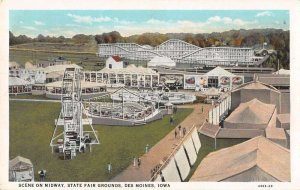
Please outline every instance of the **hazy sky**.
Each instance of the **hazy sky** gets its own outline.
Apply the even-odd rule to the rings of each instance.
[[[41,10],[37,11],[25,10],[14,10],[9,12],[9,29],[16,35],[24,34],[33,37],[39,34],[54,36],[60,36],[71,37],[76,34],[101,34],[104,32],[119,31],[122,36],[126,36],[148,32],[173,33],[185,32],[186,33],[201,33],[220,32],[233,29],[273,28],[289,30],[289,11],[281,10],[267,10],[249,11],[245,10],[239,11],[225,11],[211,10],[207,11],[203,10],[157,10],[153,11],[149,10],[117,10],[105,11],[101,10],[97,11],[93,10],[61,10],[57,11],[51,10]]]

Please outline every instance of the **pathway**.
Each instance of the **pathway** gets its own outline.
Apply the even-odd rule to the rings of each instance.
[[[125,182],[150,181],[151,177],[151,170],[157,165],[165,160],[179,144],[182,140],[178,137],[175,139],[174,135],[175,129],[174,129],[162,139],[158,143],[152,147],[148,153],[144,154],[141,158],[141,164],[140,168],[136,167],[133,167],[133,164],[116,176],[110,181],[119,182]],[[182,105],[177,107],[182,108],[194,108],[193,112],[180,123],[181,126],[186,128],[187,133],[194,125],[199,126],[208,118],[208,112],[211,105],[204,104],[193,104],[191,105]],[[204,109],[204,113],[202,113],[202,105],[203,105]]]

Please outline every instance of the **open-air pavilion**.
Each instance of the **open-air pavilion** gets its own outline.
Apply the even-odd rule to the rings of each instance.
[[[26,94],[31,93],[31,86],[30,82],[27,81],[23,79],[16,77],[9,77],[9,94],[17,95],[20,94]]]
[[[13,159],[9,161],[9,179],[10,181],[21,182],[26,182],[34,181],[34,173],[33,166],[32,162],[28,159],[20,156],[18,156]]]

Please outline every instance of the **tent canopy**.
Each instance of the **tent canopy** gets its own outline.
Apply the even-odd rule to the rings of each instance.
[[[213,152],[206,156],[196,170],[194,174],[191,178],[191,181],[222,181],[234,176],[241,174],[248,171],[252,168],[257,167],[270,176],[270,178],[274,178],[279,181],[291,181],[290,170],[290,151],[287,149],[281,146],[262,136],[258,136],[247,141],[236,145]],[[259,174],[254,173],[255,178],[249,179],[239,179],[242,181],[254,181],[259,178]]]
[[[13,159],[9,161],[9,169],[13,171],[17,171],[26,170],[33,168],[32,162],[28,159],[20,156],[18,156]]]
[[[275,105],[271,104],[266,104],[256,99],[254,99],[250,101],[245,103],[241,103],[229,116],[225,121],[227,122],[234,123],[240,123],[259,124],[265,124],[269,123],[270,119],[272,116],[275,110]]]
[[[210,71],[205,74],[207,76],[225,76],[232,77],[237,76],[229,72],[218,66],[219,67],[216,67]]]
[[[275,74],[288,75],[290,75],[290,70],[282,69],[279,70],[273,73]]]
[[[176,65],[175,61],[174,61],[168,57],[162,56],[164,57],[156,56],[148,62],[147,66],[149,67],[164,66],[171,67],[175,67]]]

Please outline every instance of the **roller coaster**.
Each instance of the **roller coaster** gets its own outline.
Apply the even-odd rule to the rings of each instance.
[[[210,47],[202,48],[188,43],[181,40],[174,39],[170,39],[155,47],[142,46],[134,43],[120,43],[100,44],[98,47],[98,57],[107,57],[115,55],[131,60],[143,60],[148,61],[157,56],[159,57],[166,56],[172,59],[177,63],[184,64],[190,64],[190,63],[203,65],[210,66],[225,66],[234,65],[238,64],[242,66],[255,65],[260,60],[264,58],[261,56],[256,56],[254,50],[251,48],[229,47]]]

